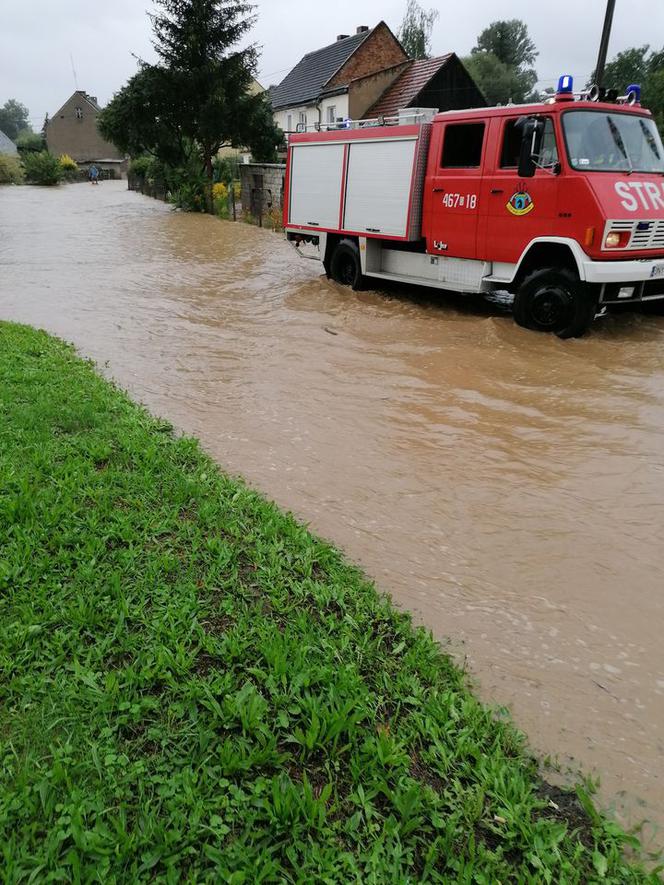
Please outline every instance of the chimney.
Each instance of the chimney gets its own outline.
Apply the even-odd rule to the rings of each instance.
[[[349,35],[347,34],[341,34],[337,36],[336,41],[338,42],[348,38]]]
[[[365,33],[369,31],[369,27],[365,25],[360,25],[362,26],[358,26],[356,30],[356,34]]]

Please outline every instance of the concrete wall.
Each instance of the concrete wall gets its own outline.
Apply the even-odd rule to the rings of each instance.
[[[93,161],[103,167],[103,160],[114,160],[116,167],[123,162],[124,158],[114,146],[102,138],[97,129],[97,118],[99,112],[87,98],[85,92],[77,91],[70,98],[49,121],[46,128],[46,138],[49,151],[56,156],[67,153],[78,163],[89,163]]]
[[[240,166],[241,192],[242,209],[256,218],[272,210],[280,211],[283,206],[283,192],[286,168],[284,164],[258,164],[253,163]]]
[[[376,102],[398,77],[407,65],[407,61],[391,67],[352,81],[349,86],[349,117],[356,120],[361,119],[372,105]]]
[[[295,131],[300,120],[300,114],[304,114],[306,118],[306,122],[310,126],[316,123],[319,119],[317,103],[310,105],[302,105],[276,111],[274,115],[275,122],[279,125],[284,132]]]

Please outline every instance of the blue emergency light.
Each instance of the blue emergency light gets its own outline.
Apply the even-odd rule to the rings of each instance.
[[[573,77],[569,75],[563,75],[559,78],[557,92],[559,94],[572,94],[573,90]]]
[[[627,100],[629,104],[640,104],[641,98],[641,86],[638,84],[630,84],[627,88]]]

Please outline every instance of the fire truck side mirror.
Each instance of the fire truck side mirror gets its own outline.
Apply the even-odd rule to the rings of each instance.
[[[522,132],[522,137],[518,169],[518,174],[520,178],[527,178],[534,177],[536,169],[536,163],[535,159],[539,151],[539,144],[543,131],[543,122],[533,117],[521,117],[517,123]]]

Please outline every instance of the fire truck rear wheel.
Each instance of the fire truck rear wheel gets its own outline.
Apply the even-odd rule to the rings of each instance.
[[[349,286],[354,290],[360,290],[363,285],[359,248],[356,243],[348,239],[344,239],[337,244],[332,255],[330,269],[330,273],[333,279],[338,283]]]
[[[596,300],[588,289],[570,269],[544,268],[535,271],[525,278],[519,288],[515,297],[513,308],[514,319],[519,325],[532,330],[555,333],[560,338],[579,337],[584,334],[592,323],[596,313]]]

